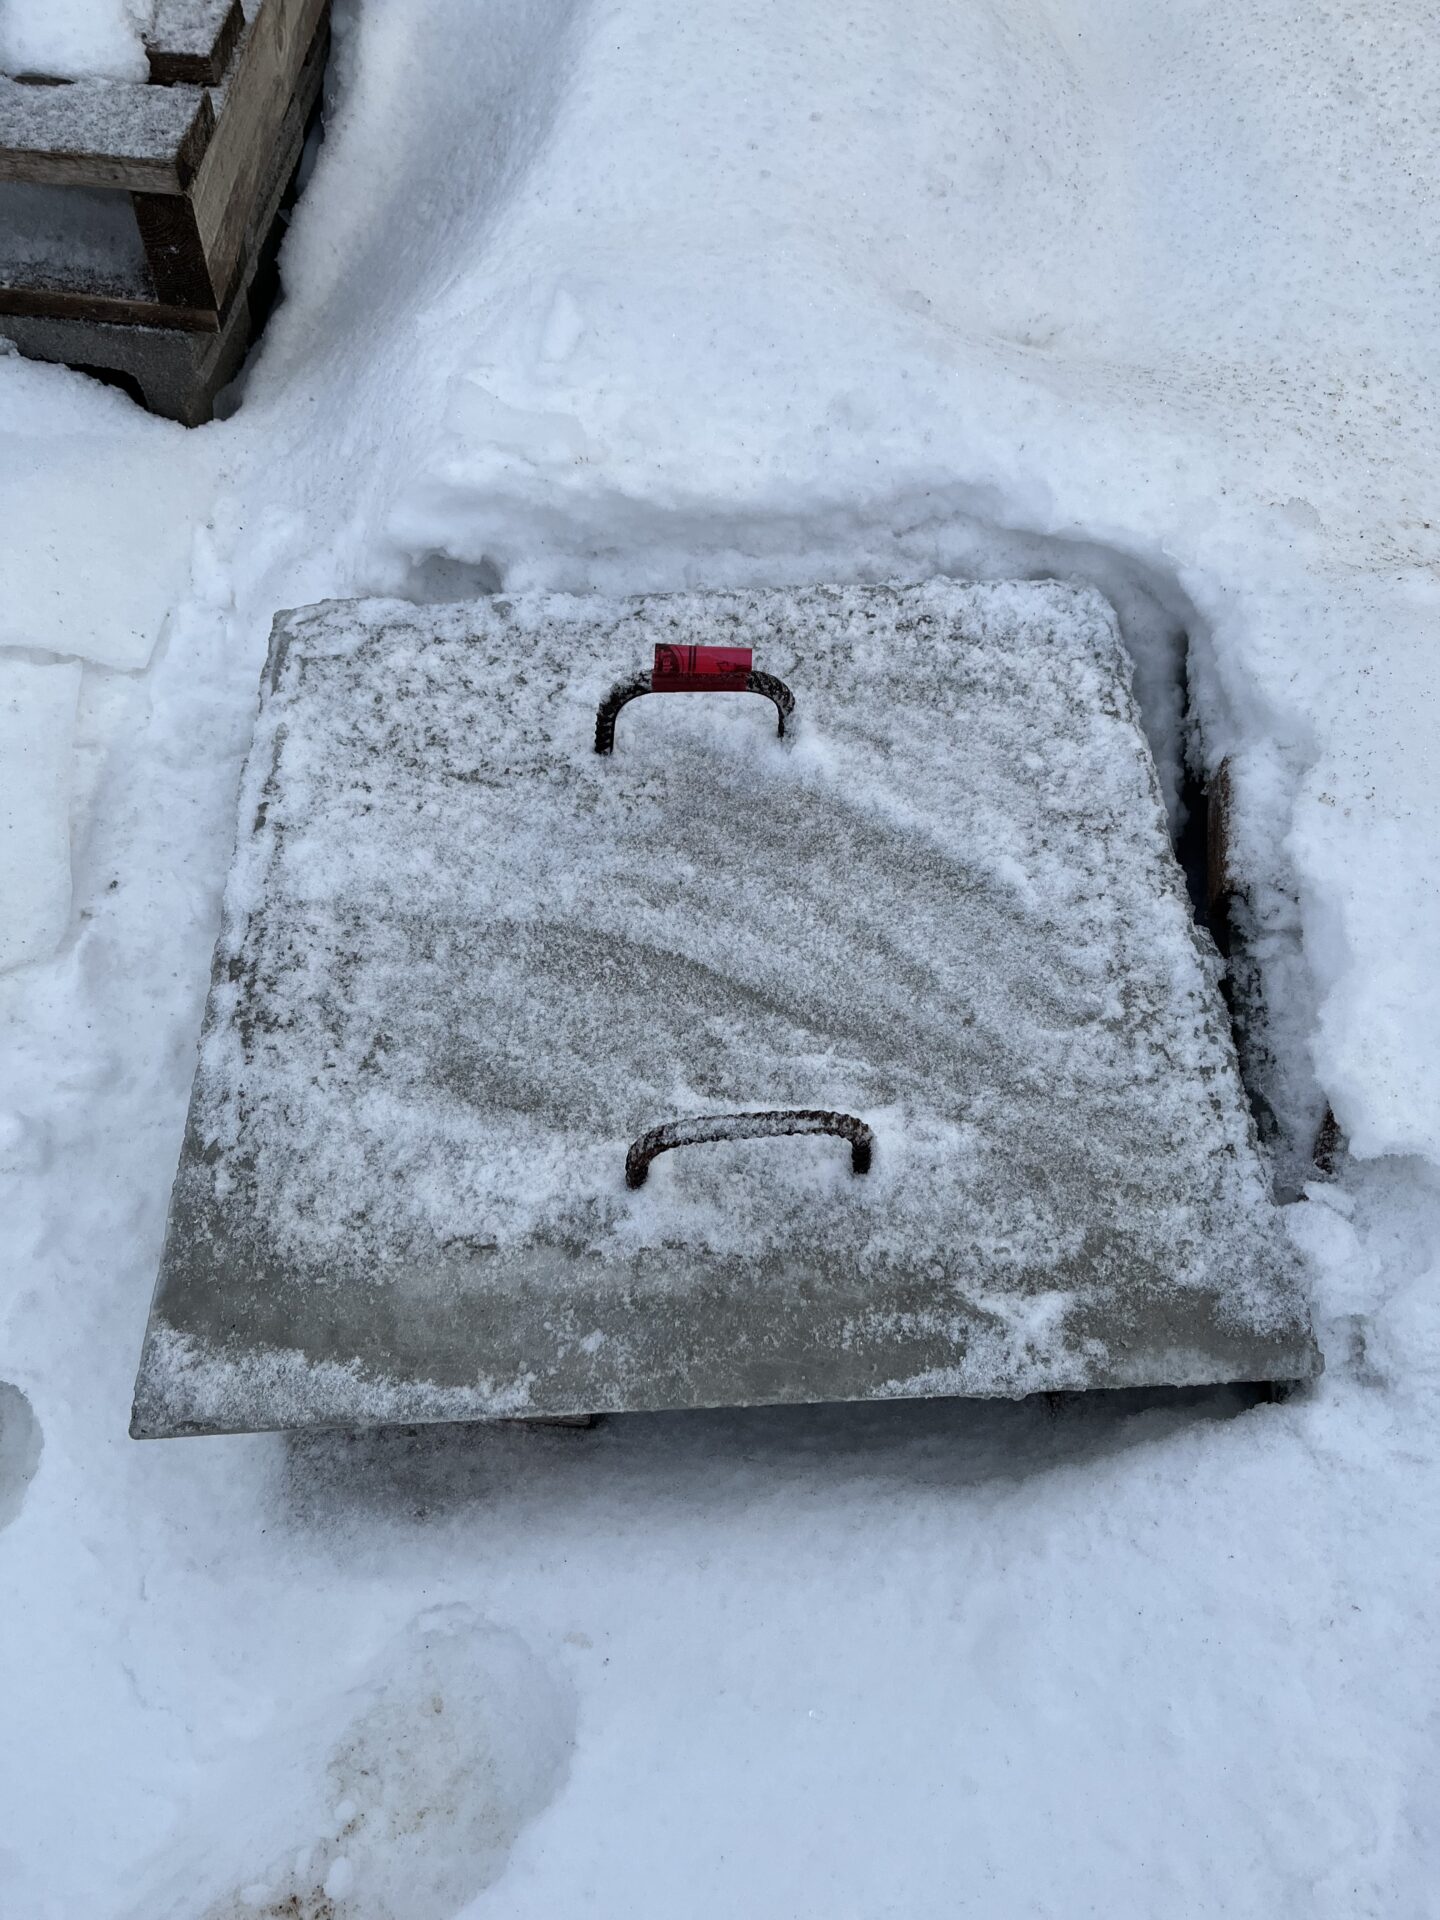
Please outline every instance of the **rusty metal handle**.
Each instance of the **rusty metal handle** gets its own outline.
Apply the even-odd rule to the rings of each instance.
[[[596,718],[594,751],[599,755],[613,752],[616,720],[621,709],[632,701],[655,691],[652,685],[652,671],[646,670],[614,685],[599,706]],[[787,721],[795,711],[795,698],[784,682],[769,674],[751,671],[746,676],[743,690],[764,696],[774,704],[778,715],[777,737],[786,737]],[[717,682],[714,692],[741,691],[737,686]],[[704,686],[686,690],[712,691]]]
[[[856,1176],[869,1173],[875,1137],[869,1125],[852,1115],[824,1110],[771,1110],[678,1119],[652,1128],[632,1143],[626,1155],[625,1183],[632,1191],[644,1185],[651,1162],[660,1154],[681,1146],[738,1139],[823,1134],[836,1136],[850,1142],[852,1171]]]

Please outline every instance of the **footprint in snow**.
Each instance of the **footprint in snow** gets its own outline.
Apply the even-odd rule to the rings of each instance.
[[[28,1398],[18,1387],[0,1380],[0,1529],[6,1527],[19,1513],[29,1484],[38,1468],[43,1444],[42,1430]]]
[[[515,1634],[488,1627],[462,1607],[421,1617],[386,1649],[359,1683],[305,1724],[290,1726],[256,1744],[184,1838],[187,1867],[178,1872],[182,1845],[168,1851],[164,1882],[145,1896],[145,1920],[447,1920],[500,1875],[519,1831],[551,1800],[567,1764],[574,1726],[574,1696]],[[221,1861],[228,1891],[218,1892],[216,1866]]]

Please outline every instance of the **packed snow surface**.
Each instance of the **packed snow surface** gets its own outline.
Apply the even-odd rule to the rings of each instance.
[[[1440,1846],[1433,1599],[1440,1534],[1440,848],[1435,805],[1440,200],[1432,190],[1440,53],[1431,6],[1280,0],[923,0],[912,7],[651,0],[371,0],[338,6],[328,137],[282,258],[286,294],[232,420],[187,436],[76,374],[0,359],[2,646],[34,673],[19,722],[38,784],[6,768],[0,927],[38,930],[1,986],[0,1691],[0,1909],[33,1920],[234,1920],[237,1913],[708,1914],[1421,1915],[1433,1908]],[[1187,633],[1203,761],[1232,761],[1237,862],[1252,892],[1295,1116],[1330,1101],[1351,1150],[1286,1218],[1307,1259],[1328,1371],[1286,1406],[965,1408],[651,1419],[597,1433],[130,1445],[125,1413],[185,1110],[255,688],[274,611],[334,596],[777,585],[941,575],[1084,578],[1115,604],[1174,812],[1181,727],[1174,668]],[[83,662],[69,751],[54,662]]]
[[[38,660],[0,651],[0,870],[5,876],[6,912],[0,922],[0,968],[50,954],[66,931],[71,910],[70,859],[70,766],[81,675],[78,663],[50,658]]]

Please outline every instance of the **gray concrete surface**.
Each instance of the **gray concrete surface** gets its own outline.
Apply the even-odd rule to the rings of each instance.
[[[280,616],[265,681],[196,1080],[131,1428],[139,1436],[744,1404],[1306,1378],[1319,1368],[1296,1266],[1259,1162],[1208,948],[1192,928],[1110,610],[1088,589],[933,585],[637,600],[497,599],[456,607],[357,602]],[[794,741],[775,742],[772,709],[747,695],[655,697],[624,710],[612,759],[591,752],[595,704],[605,689],[674,637],[745,644],[796,692]],[[667,1153],[638,1194],[623,1188],[625,1145],[647,1126],[690,1112],[796,1105],[852,1110],[875,1128],[875,1170],[857,1179],[834,1140],[723,1142]]]

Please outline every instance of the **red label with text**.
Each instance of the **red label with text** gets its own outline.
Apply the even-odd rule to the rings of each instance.
[[[651,683],[652,692],[700,690],[704,691],[744,690],[752,667],[752,650],[745,647],[656,644]]]

